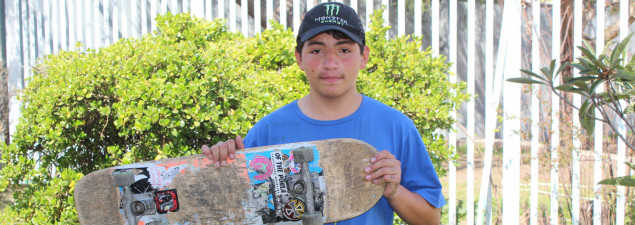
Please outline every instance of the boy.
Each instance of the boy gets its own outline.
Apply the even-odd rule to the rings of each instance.
[[[319,4],[307,12],[299,29],[295,54],[298,66],[304,71],[310,86],[310,93],[262,118],[248,133],[244,142],[240,136],[217,144],[211,147],[203,146],[201,151],[218,166],[227,166],[226,158],[234,158],[235,151],[243,148],[336,138],[355,138],[366,142],[378,149],[385,149],[371,158],[371,165],[365,168],[366,180],[378,184],[385,184],[386,188],[380,201],[367,212],[357,217],[336,224],[392,224],[394,211],[408,224],[440,224],[440,209],[445,203],[441,190],[441,185],[418,131],[410,119],[398,111],[356,91],[356,81],[359,70],[364,69],[369,59],[370,49],[365,44],[365,34],[359,17],[352,8],[341,3],[332,2]]]

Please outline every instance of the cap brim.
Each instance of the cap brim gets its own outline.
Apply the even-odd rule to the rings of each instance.
[[[326,31],[333,30],[341,31],[343,33],[355,42],[361,45],[365,44],[359,35],[356,35],[340,26],[334,25],[321,25],[323,26],[318,26],[309,30],[305,32],[300,35],[300,40],[301,42],[305,42],[310,39],[317,35]]]

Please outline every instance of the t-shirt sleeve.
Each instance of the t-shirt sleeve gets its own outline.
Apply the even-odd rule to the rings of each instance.
[[[255,126],[250,129],[245,137],[244,136],[243,142],[245,146],[245,148],[248,148],[259,147],[258,142],[258,138],[257,140],[258,134],[257,136],[258,130],[257,126]]]
[[[401,159],[400,158],[402,169],[402,179],[401,184],[407,189],[420,195],[436,208],[440,208],[446,204],[442,191],[442,186],[430,158],[424,143],[416,128],[412,128],[403,140]]]

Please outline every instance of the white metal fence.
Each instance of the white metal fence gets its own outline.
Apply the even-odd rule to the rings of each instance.
[[[389,7],[384,16],[387,25],[391,25],[390,36],[415,35],[423,37],[422,47],[431,47],[436,54],[444,54],[452,64],[450,80],[468,82],[468,92],[478,97],[467,103],[455,115],[458,120],[455,131],[448,133],[449,143],[456,146],[457,140],[466,140],[465,162],[457,168],[454,162],[449,162],[445,186],[446,191],[448,223],[480,224],[501,222],[507,224],[532,223],[608,223],[625,224],[625,188],[617,188],[617,200],[605,199],[606,188],[596,185],[611,170],[618,176],[628,173],[623,162],[628,158],[624,144],[603,137],[603,126],[597,125],[592,145],[582,145],[579,139],[573,140],[574,150],[564,156],[550,149],[561,149],[564,136],[559,131],[561,112],[557,98],[536,88],[527,93],[527,87],[503,81],[508,78],[520,76],[519,68],[537,71],[552,59],[559,59],[567,53],[561,45],[568,34],[560,35],[563,28],[572,32],[574,46],[580,46],[583,39],[593,42],[601,50],[607,40],[620,40],[635,29],[628,21],[634,19],[635,5],[627,0],[568,1],[564,0],[541,1],[535,0],[500,1],[450,0],[344,0],[357,11],[367,27],[370,13],[382,5]],[[189,12],[194,16],[207,19],[225,18],[231,30],[253,36],[270,26],[268,21],[272,19],[296,31],[305,10],[320,2],[311,0],[280,0],[215,0],[209,1],[181,0],[5,0],[0,4],[0,24],[2,55],[9,70],[8,88],[10,93],[23,88],[33,66],[38,58],[61,51],[75,49],[77,41],[82,43],[81,49],[104,47],[124,37],[138,38],[156,29],[155,16],[167,12]],[[19,102],[13,97],[10,102],[10,130],[12,134],[19,117]],[[493,154],[496,138],[502,139],[502,161]],[[581,168],[592,164],[593,177],[586,180]],[[500,180],[494,179],[493,164],[501,164]],[[522,142],[529,142],[529,154],[522,154]],[[499,106],[503,109],[503,122],[497,122]],[[528,132],[533,138],[520,137],[518,131]],[[475,152],[482,161],[482,166],[476,167]],[[529,200],[524,197],[526,184],[529,188]],[[457,178],[457,173],[464,172],[465,181]],[[564,158],[569,159],[570,164],[558,165]],[[551,176],[547,180],[540,178],[541,173]],[[563,178],[563,168],[571,178]],[[540,185],[549,187],[548,191],[540,190]],[[612,161],[607,155],[615,155],[616,162]],[[547,154],[547,159],[541,161],[540,156]],[[543,201],[540,194],[550,196]],[[475,142],[484,138],[484,145]],[[474,171],[481,171],[480,180]],[[497,215],[497,221],[492,221],[492,215]],[[546,126],[539,126],[540,123],[552,123]],[[528,159],[529,163],[522,163],[523,158]],[[527,173],[530,181],[523,180]],[[574,56],[581,54],[575,49]],[[530,169],[521,169],[528,164]],[[631,45],[631,56],[635,48]],[[484,151],[476,152],[482,146]],[[541,92],[542,98],[535,97]]]

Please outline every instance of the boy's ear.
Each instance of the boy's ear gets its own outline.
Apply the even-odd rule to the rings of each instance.
[[[365,68],[369,60],[370,50],[370,48],[366,45],[365,44],[364,49],[362,56],[362,63],[360,65],[360,70]]]
[[[300,69],[304,71],[304,70],[302,66],[302,58],[300,53],[296,50],[295,49],[295,54],[294,54],[295,56],[297,65],[301,68]]]

